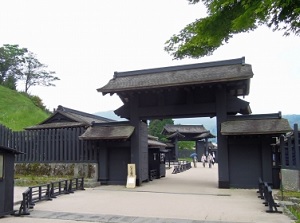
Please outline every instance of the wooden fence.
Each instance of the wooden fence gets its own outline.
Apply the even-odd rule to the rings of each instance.
[[[27,162],[25,163],[37,162],[42,163],[65,162],[69,163],[84,162],[97,162],[98,158],[98,154],[97,150],[91,141],[83,141],[78,138],[85,130],[83,127],[55,129],[48,129],[24,131],[15,132],[9,129],[4,126],[0,125],[0,145],[13,148],[25,154],[17,155],[15,162],[20,163]]]
[[[300,156],[299,149],[300,151],[299,144],[300,146],[299,137],[299,133],[298,124],[294,124],[294,131],[289,134],[280,137],[280,150],[282,155],[281,156],[281,168],[286,169],[295,169],[300,170],[300,159],[299,154]]]
[[[9,147],[10,143],[11,145],[10,139],[11,141],[12,130],[11,130],[8,128],[0,124],[0,146],[4,146]]]

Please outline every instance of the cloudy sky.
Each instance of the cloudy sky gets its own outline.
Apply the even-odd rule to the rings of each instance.
[[[245,56],[247,63],[252,65],[254,76],[251,80],[250,94],[243,99],[249,102],[254,114],[273,113],[280,111],[284,114],[300,114],[299,94],[300,90],[300,37],[283,37],[281,32],[275,32],[265,27],[261,27],[253,32],[236,35],[225,45],[216,51],[213,55],[199,59],[193,59],[175,60],[163,50],[165,41],[178,32],[187,24],[206,15],[206,8],[201,4],[191,5],[185,0],[154,0],[150,1],[132,0],[116,0],[112,1],[90,0],[2,0],[0,4],[0,45],[7,44],[18,44],[36,54],[38,59],[57,75],[61,80],[56,83],[56,87],[31,87],[30,93],[41,97],[47,108],[51,110],[60,105],[90,113],[118,109],[122,104],[117,96],[103,96],[95,90],[102,87],[112,78],[115,71],[126,71],[180,65],[238,58]],[[23,90],[25,86],[19,85],[18,89]]]

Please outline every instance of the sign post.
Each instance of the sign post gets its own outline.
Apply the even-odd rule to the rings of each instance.
[[[135,188],[136,184],[136,169],[135,164],[128,164],[128,171],[126,188]]]

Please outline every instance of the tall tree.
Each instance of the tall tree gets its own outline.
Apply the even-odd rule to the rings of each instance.
[[[150,121],[149,124],[148,130],[150,135],[157,137],[161,141],[167,141],[166,136],[161,134],[163,129],[166,124],[174,124],[174,121],[171,119],[167,119],[159,120],[155,119]]]
[[[252,31],[256,29],[259,25],[266,24],[268,27],[273,28],[274,31],[283,30],[285,35],[287,36],[293,33],[298,36],[300,33],[300,0],[188,0],[192,5],[202,1],[208,10],[208,17],[198,19],[181,30],[179,34],[173,36],[166,42],[165,49],[170,54],[176,59],[181,59],[186,57],[197,58],[212,54],[215,50],[228,41],[234,34]]]
[[[17,75],[17,79],[22,80],[25,82],[25,92],[28,93],[29,88],[33,86],[39,85],[40,86],[55,86],[53,82],[61,79],[52,75],[56,73],[53,71],[49,71],[47,70],[47,66],[41,63],[32,52],[28,52],[24,58],[24,62],[22,66],[22,69],[20,69]]]
[[[19,72],[20,66],[24,61],[24,55],[27,51],[27,49],[25,48],[20,48],[19,45],[14,45],[4,44],[0,49],[0,84],[8,86],[10,88],[15,88],[15,84],[16,79],[15,78],[15,74]]]

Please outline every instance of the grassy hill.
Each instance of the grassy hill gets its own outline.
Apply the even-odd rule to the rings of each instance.
[[[26,127],[34,125],[39,123],[46,119],[49,115],[48,113],[34,104],[33,100],[24,94],[7,88],[0,85],[0,124],[1,124],[15,131],[22,130]]]

